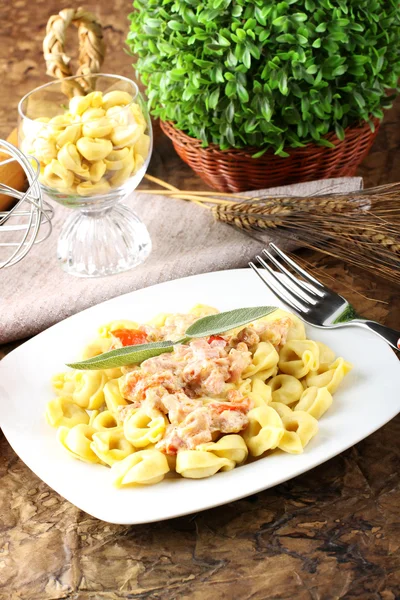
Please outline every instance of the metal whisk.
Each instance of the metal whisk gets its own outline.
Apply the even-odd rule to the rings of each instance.
[[[0,150],[11,157],[0,162],[0,166],[14,161],[18,162],[24,171],[29,185],[27,191],[22,192],[0,182],[0,193],[7,195],[17,200],[16,204],[8,211],[0,211],[0,269],[14,265],[26,256],[34,244],[44,241],[50,234],[52,229],[51,220],[53,216],[53,208],[43,199],[38,179],[40,168],[38,161],[32,157],[28,157],[12,144],[4,140],[0,140]],[[40,237],[38,232],[43,233]]]

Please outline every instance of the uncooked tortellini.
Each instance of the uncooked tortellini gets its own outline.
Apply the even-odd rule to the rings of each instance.
[[[67,111],[50,119],[43,117],[25,123],[22,130],[25,137],[20,148],[27,153],[33,155],[39,160],[41,169],[40,180],[44,185],[64,195],[90,196],[109,193],[113,188],[120,187],[143,167],[150,151],[150,137],[145,133],[148,126],[140,105],[135,102],[129,93],[117,90],[104,94],[100,91],[92,92],[85,96],[76,96],[71,99]]]

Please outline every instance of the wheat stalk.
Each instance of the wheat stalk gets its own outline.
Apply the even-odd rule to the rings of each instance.
[[[294,238],[302,245],[348,263],[355,265],[400,285],[400,183],[389,184],[350,193],[330,193],[319,196],[304,197],[278,196],[251,197],[237,194],[181,190],[157,178],[148,176],[149,180],[168,190],[145,190],[144,193],[159,193],[181,200],[189,201],[212,210],[214,217],[218,220],[250,233],[273,231],[287,238]]]
[[[400,183],[343,195],[335,194],[305,198],[262,198],[243,203],[232,203],[228,206],[217,206],[212,209],[217,219],[248,231],[263,231],[274,229],[285,237],[295,237],[299,242],[307,247],[360,267],[400,284]]]

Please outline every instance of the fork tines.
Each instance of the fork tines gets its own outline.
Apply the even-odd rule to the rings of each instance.
[[[325,294],[323,285],[316,279],[308,273],[274,244],[270,243],[267,249],[262,250],[263,256],[257,255],[254,259],[260,264],[261,270],[251,261],[249,265],[276,296],[296,311],[303,314],[307,313],[311,307],[317,303],[318,298],[323,298]],[[297,274],[295,276],[291,270]],[[271,265],[275,266],[274,270]]]

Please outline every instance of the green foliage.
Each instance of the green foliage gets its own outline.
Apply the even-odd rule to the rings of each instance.
[[[320,142],[322,136],[333,130],[341,140],[347,126],[374,116],[382,119],[384,108],[389,108],[394,96],[388,96],[387,90],[397,88],[400,71],[400,8],[397,0],[227,0],[135,0],[128,42],[131,52],[137,56],[136,70],[145,84],[153,116],[175,123],[178,128],[207,144],[213,142],[224,148],[245,146],[272,147],[279,155],[285,155],[284,148],[301,146],[310,141]]]

